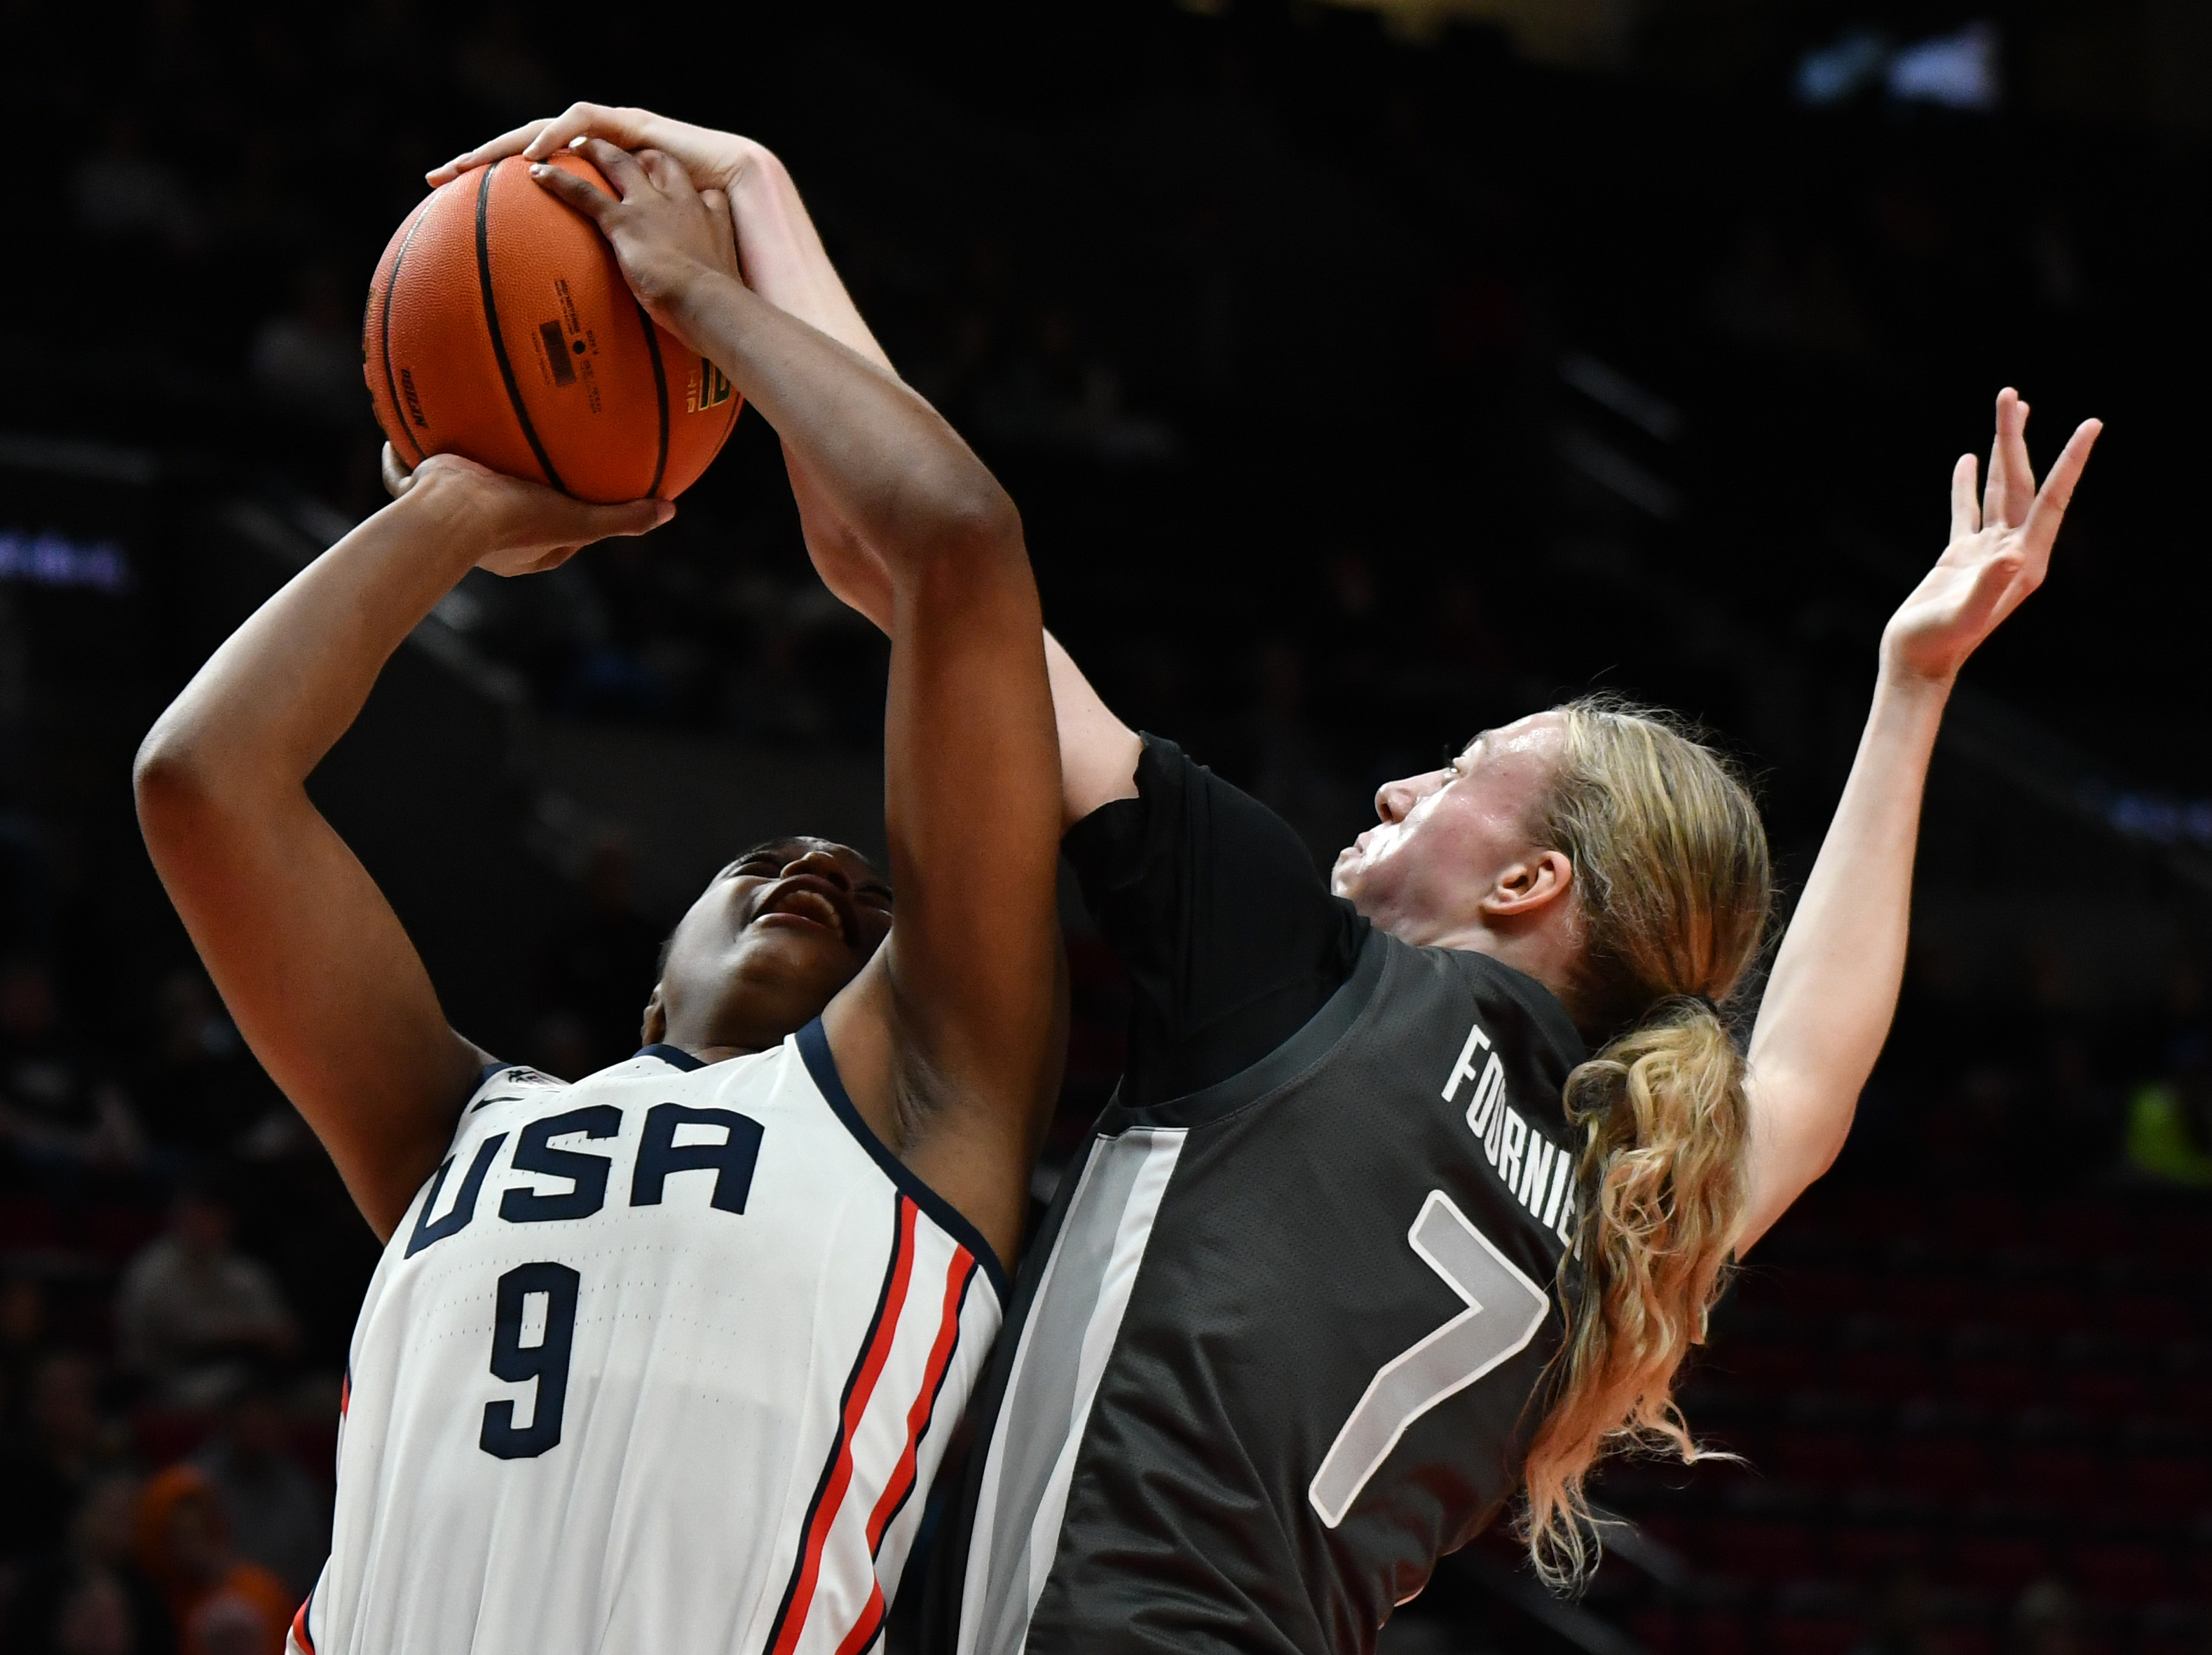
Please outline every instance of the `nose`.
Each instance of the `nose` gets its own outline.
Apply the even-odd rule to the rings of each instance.
[[[1419,776],[1402,778],[1387,782],[1378,789],[1375,797],[1375,807],[1381,822],[1393,824],[1402,820],[1419,800],[1433,789],[1437,772]]]
[[[781,878],[803,873],[825,879],[848,893],[853,888],[851,879],[835,856],[818,849],[811,849],[787,862],[781,869]]]

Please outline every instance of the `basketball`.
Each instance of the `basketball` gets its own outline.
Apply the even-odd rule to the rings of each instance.
[[[613,253],[595,226],[533,182],[524,159],[513,157],[447,181],[418,205],[392,237],[374,275],[364,319],[364,372],[378,420],[401,462],[412,468],[434,453],[452,453],[594,503],[678,496],[702,473],[729,435],[741,404],[726,375],[651,319],[627,287]],[[562,151],[551,162],[615,194],[588,161]]]

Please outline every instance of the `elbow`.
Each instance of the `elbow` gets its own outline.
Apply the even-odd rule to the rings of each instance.
[[[165,716],[143,740],[135,758],[132,775],[134,794],[142,830],[151,846],[186,827],[209,810],[215,794],[213,761],[203,746]]]
[[[1011,497],[988,474],[969,485],[947,494],[936,502],[926,530],[917,537],[915,573],[923,589],[965,593],[1013,577],[1029,579],[1029,565],[1021,517]]]

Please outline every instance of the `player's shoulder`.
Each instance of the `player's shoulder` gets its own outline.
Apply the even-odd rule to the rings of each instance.
[[[523,1064],[511,1064],[495,1061],[486,1064],[479,1073],[477,1082],[464,1107],[464,1118],[480,1110],[498,1103],[532,1101],[570,1089],[572,1083]]]
[[[1468,1001],[1488,1037],[1511,1054],[1562,1074],[1588,1059],[1589,1049],[1559,997],[1539,980],[1487,954],[1472,949],[1412,946],[1390,940],[1417,973],[1428,977],[1443,993]]]

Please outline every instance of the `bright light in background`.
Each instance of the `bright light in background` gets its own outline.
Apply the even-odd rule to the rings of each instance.
[[[1994,111],[2002,100],[2002,39],[1996,23],[1979,20],[1951,34],[1936,37],[1899,48],[1877,30],[1855,28],[1831,44],[1807,52],[1797,65],[1793,88],[1799,101],[1819,107],[1843,103],[1878,83],[1892,100],[1984,113]]]
[[[125,551],[112,541],[81,542],[52,530],[33,534],[24,531],[0,530],[0,580],[55,587],[86,588],[118,595],[131,592],[134,584],[133,572]]]
[[[1891,57],[1892,46],[1887,37],[1874,30],[1856,30],[1830,46],[1807,52],[1799,64],[1795,79],[1795,93],[1801,102],[1815,106],[1834,105],[1849,100],[1877,78]]]
[[[1901,50],[1889,64],[1887,86],[1891,96],[1900,100],[1929,102],[1948,107],[1986,112],[1996,109],[2001,99],[2000,35],[1996,24],[1985,21],[1974,22],[1955,34],[1933,39]]]

